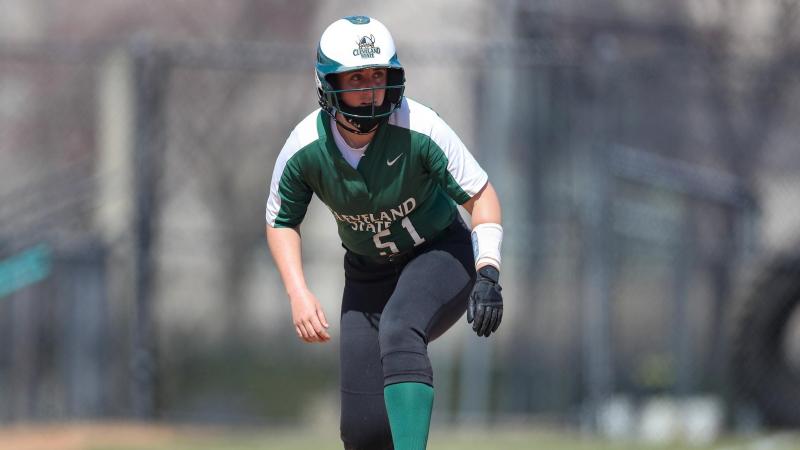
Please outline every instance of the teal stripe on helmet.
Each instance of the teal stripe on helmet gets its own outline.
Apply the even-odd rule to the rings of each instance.
[[[354,24],[358,25],[363,24],[367,24],[370,22],[370,18],[366,16],[346,16],[348,17],[344,17],[344,19],[349,21]]]
[[[329,57],[323,53],[322,49],[318,45],[317,54],[317,61],[316,68],[319,78],[326,90],[330,90],[332,88],[327,79],[328,75],[345,71],[346,67],[339,62]]]

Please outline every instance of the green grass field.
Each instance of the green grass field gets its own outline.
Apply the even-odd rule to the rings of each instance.
[[[440,429],[433,430],[428,448],[432,450],[521,450],[536,449],[559,450],[633,450],[656,449],[672,450],[689,449],[695,450],[700,448],[726,450],[800,450],[800,435],[779,435],[725,440],[712,446],[700,446],[684,444],[661,445],[657,446],[634,442],[625,443],[604,441],[562,432],[539,430],[470,431]],[[199,439],[188,436],[177,437],[174,441],[147,446],[111,446],[89,447],[87,450],[229,450],[342,450],[334,429],[327,433],[302,430],[284,430],[280,431],[240,434],[227,432],[220,434],[212,434]]]
[[[432,438],[427,447],[431,450],[485,450],[489,449],[506,450],[529,450],[536,449],[559,450],[635,450],[652,449],[675,450],[689,449],[750,450],[759,450],[763,449],[776,450],[800,449],[800,444],[791,445],[787,440],[781,444],[764,441],[734,444],[730,443],[704,447],[677,444],[673,445],[651,446],[634,443],[607,443],[595,441],[555,437],[545,438],[534,435],[519,434],[515,436],[496,436],[492,439],[442,438]],[[337,442],[322,438],[233,438],[218,440],[176,442],[159,446],[112,446],[90,447],[86,450],[187,450],[191,449],[240,450],[342,450],[341,445]]]
[[[123,423],[103,423],[99,424],[62,424],[17,426],[0,429],[0,449],[5,450],[218,450],[342,450],[335,427],[278,429],[218,429]],[[639,442],[611,442],[551,428],[514,428],[482,430],[473,429],[434,427],[428,446],[429,450],[527,450],[532,449],[565,450],[646,450],[650,449],[679,450],[715,449],[720,450],[800,450],[800,433],[732,438],[725,439],[711,446],[701,446],[685,444],[649,445]]]

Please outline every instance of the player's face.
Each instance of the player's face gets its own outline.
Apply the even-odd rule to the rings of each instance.
[[[370,68],[337,74],[337,77],[339,89],[359,89],[381,87],[386,86],[387,82],[387,70],[382,68]],[[340,94],[343,102],[348,106],[353,107],[374,105],[378,106],[383,103],[385,95],[385,89],[368,90],[351,92],[344,92]]]

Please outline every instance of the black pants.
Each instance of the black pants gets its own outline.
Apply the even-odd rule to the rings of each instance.
[[[436,240],[418,247],[413,255],[392,263],[379,263],[347,251],[345,257],[345,285],[342,304],[340,352],[341,374],[341,437],[347,450],[385,450],[393,448],[383,394],[384,386],[400,382],[419,382],[433,386],[433,376],[426,346],[456,323],[465,311],[467,299],[475,279],[475,272],[469,231],[458,216],[455,221]]]

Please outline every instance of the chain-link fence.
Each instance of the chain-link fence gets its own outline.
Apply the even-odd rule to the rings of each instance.
[[[725,394],[726,317],[743,271],[765,237],[758,227],[759,181],[771,173],[759,156],[785,144],[767,139],[772,133],[791,141],[795,131],[783,117],[794,108],[795,79],[770,76],[784,67],[782,60],[752,62],[720,49],[705,29],[654,20],[578,20],[524,3],[507,2],[505,22],[481,25],[495,32],[493,39],[449,40],[444,33],[428,44],[400,45],[400,58],[406,67],[408,95],[434,108],[461,136],[490,174],[504,204],[504,284],[507,318],[497,338],[482,342],[459,326],[431,346],[437,381],[437,418],[460,421],[550,415],[597,424],[604,406],[618,394],[637,400],[655,395]],[[7,45],[0,54],[3,127],[1,229],[6,268],[34,245],[46,245],[53,260],[39,284],[18,283],[0,300],[3,340],[0,350],[0,392],[15,400],[0,405],[4,420],[117,415],[224,421],[292,421],[336,408],[336,347],[306,347],[294,338],[288,302],[263,240],[263,206],[273,163],[291,127],[317,105],[312,78],[313,48],[288,40],[265,43],[174,43],[142,38],[111,46]],[[331,317],[336,317],[342,288],[341,251],[330,214],[316,200],[303,226],[305,265],[309,282]],[[786,100],[774,110],[737,108],[776,79]],[[800,167],[796,152],[787,152],[779,164],[791,175]],[[312,14],[298,27],[310,28]]]

